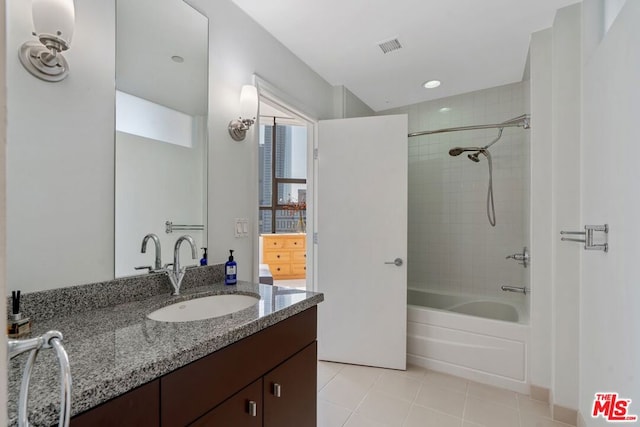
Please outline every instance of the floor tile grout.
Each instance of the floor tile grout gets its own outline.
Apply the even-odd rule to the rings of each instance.
[[[555,427],[572,427],[555,421],[549,416],[541,414],[536,405],[522,406],[527,401],[543,403],[535,400],[524,394],[493,386],[488,386],[485,392],[482,388],[472,389],[470,381],[450,375],[420,368],[412,367],[420,370],[417,374],[407,375],[403,372],[371,367],[362,367],[363,371],[355,370],[352,375],[355,379],[355,384],[360,386],[364,393],[352,410],[338,403],[318,397],[318,399],[328,403],[324,408],[339,408],[338,414],[339,418],[346,417],[339,427],[346,426],[353,422],[356,417],[366,425],[380,422],[363,411],[364,402],[369,398],[378,399],[388,397],[390,406],[394,402],[403,402],[397,405],[399,424],[394,425],[410,426],[409,422],[411,413],[417,408],[423,408],[434,414],[445,416],[460,423],[461,427],[466,423],[475,426],[480,426],[477,422],[480,418],[468,419],[469,413],[469,403],[471,396],[477,401],[493,404],[493,408],[502,408],[510,416],[517,416],[517,426],[524,427],[527,419],[548,421]],[[439,409],[419,403],[418,399],[421,394],[431,383],[436,391],[438,389],[463,395],[461,416],[457,416]],[[349,374],[345,373],[344,369],[346,365],[336,363],[330,370],[329,378],[318,392],[318,394],[334,381],[340,378],[349,379]],[[360,382],[360,378],[366,379],[371,377],[367,369],[375,375],[366,387]],[[427,376],[428,372],[436,373],[436,382],[430,382]],[[393,377],[386,374],[402,377],[403,381],[394,382]],[[383,378],[390,381],[387,386],[382,387]],[[406,393],[415,387],[414,383],[418,385],[412,394]],[[516,405],[512,405],[508,403],[514,397]],[[328,425],[318,424],[318,427],[336,427]],[[464,392],[460,391],[460,384],[464,384]],[[448,378],[456,380],[448,383]],[[478,386],[485,386],[479,382]],[[528,408],[525,414],[524,408]]]

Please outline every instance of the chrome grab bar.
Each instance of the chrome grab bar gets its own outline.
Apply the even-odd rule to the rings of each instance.
[[[576,235],[585,236],[585,239],[579,239],[563,237],[562,236],[561,241],[566,241],[584,243],[584,250],[601,250],[608,253],[609,246],[607,240],[606,242],[609,229],[608,223],[603,225],[585,225],[585,231],[580,232],[574,231],[560,231],[560,235]],[[594,243],[594,232],[602,232],[605,236],[605,243],[597,244]]]
[[[58,331],[49,331],[39,337],[23,340],[8,340],[8,357],[11,359],[19,355],[28,351],[30,352],[23,373],[20,390],[18,406],[18,427],[29,427],[28,414],[28,391],[33,367],[38,353],[40,349],[53,348],[56,353],[60,368],[60,378],[61,382],[60,393],[61,398],[59,420],[59,426],[64,427],[69,427],[71,408],[71,390],[72,382],[69,359],[67,354],[61,342],[63,338],[62,333]]]

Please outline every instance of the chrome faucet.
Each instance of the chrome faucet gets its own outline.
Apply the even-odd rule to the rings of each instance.
[[[156,271],[160,271],[164,268],[162,267],[161,254],[161,246],[159,238],[156,234],[151,233],[146,235],[143,239],[141,247],[141,253],[146,253],[147,243],[150,238],[154,241],[155,249],[155,265],[153,269],[150,267],[135,267],[135,269],[148,269],[152,272]]]
[[[176,242],[174,249],[174,258],[173,267],[170,271],[169,269],[166,270],[168,275],[174,291],[172,295],[179,295],[179,291],[181,283],[186,271],[186,267],[180,267],[179,254],[179,250],[182,242],[186,241],[190,244],[191,248],[192,255],[192,259],[197,259],[197,254],[195,242],[191,236],[185,235],[179,238]]]

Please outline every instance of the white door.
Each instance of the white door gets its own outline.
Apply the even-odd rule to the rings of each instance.
[[[322,360],[398,369],[406,369],[406,330],[407,176],[408,146],[407,115],[373,117],[323,121],[319,122],[317,201],[317,290],[324,293],[325,301],[319,305],[318,332],[318,357]],[[401,265],[393,264],[396,259],[402,261]]]

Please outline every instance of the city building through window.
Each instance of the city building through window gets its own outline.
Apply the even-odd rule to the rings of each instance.
[[[285,120],[274,117],[261,117],[260,126],[259,153],[259,198],[260,202],[259,223],[259,230],[260,234],[275,233],[301,233],[306,231],[307,151],[307,126],[292,124],[290,119]]]

